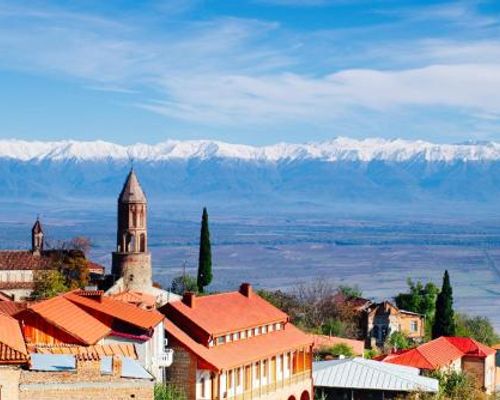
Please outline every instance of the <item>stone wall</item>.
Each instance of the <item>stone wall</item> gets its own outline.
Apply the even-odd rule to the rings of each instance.
[[[170,340],[170,345],[174,350],[175,360],[171,367],[166,369],[166,382],[174,385],[185,392],[188,400],[194,400],[196,397],[196,383],[197,361],[195,355],[185,349],[173,339]]]
[[[112,255],[112,270],[116,277],[123,277],[124,286],[129,290],[142,291],[149,289],[152,285],[151,253],[122,253],[114,252]]]
[[[19,383],[21,370],[16,366],[8,367],[10,366],[0,366],[0,400],[19,400]]]
[[[70,371],[49,372],[25,370],[20,371],[19,388],[19,395],[18,400],[92,400],[104,398],[108,400],[128,400],[132,399],[141,400],[153,400],[154,381],[143,379],[131,379],[121,378],[121,362],[120,358],[114,358],[112,373],[104,374],[100,373],[100,360],[77,360],[77,369]]]
[[[88,382],[58,383],[20,384],[18,400],[94,400],[98,399],[115,400],[152,400],[154,396],[153,393],[153,383],[149,381],[122,380],[124,381],[104,382]]]

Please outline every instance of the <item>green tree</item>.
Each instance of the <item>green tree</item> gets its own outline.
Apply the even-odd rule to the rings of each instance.
[[[342,295],[347,299],[357,298],[362,297],[363,294],[361,289],[360,289],[358,285],[348,286],[350,285],[339,285],[338,289],[338,293]]]
[[[397,331],[392,333],[391,334],[391,335],[387,337],[386,342],[386,347],[390,347],[390,349],[402,350],[407,349],[413,346],[413,341],[409,338],[402,332]]]
[[[175,277],[172,281],[171,286],[171,290],[174,294],[182,295],[186,292],[192,292],[196,293],[198,290],[197,279],[191,275],[186,274]]]
[[[330,354],[337,357],[342,356],[349,357],[353,357],[354,355],[354,351],[352,347],[345,343],[338,343],[330,348],[329,351]]]
[[[172,384],[166,383],[168,384],[163,384],[157,383],[154,387],[154,400],[186,400],[187,396],[183,390]]]
[[[434,283],[430,282],[424,285],[421,281],[414,282],[410,277],[407,279],[408,291],[396,295],[394,299],[398,308],[424,315],[426,320],[425,327],[425,334],[428,339],[432,336],[432,327],[434,318],[436,302],[439,292],[439,288]]]
[[[444,274],[441,292],[437,295],[434,323],[432,329],[432,338],[434,339],[443,336],[455,336],[455,326],[453,304],[453,294],[448,271],[446,270]]]
[[[68,290],[68,288],[65,283],[65,279],[63,275],[60,271],[56,270],[44,270],[40,271],[36,271],[34,275],[34,289],[31,295],[32,299],[38,300],[50,298],[55,296]]]
[[[208,222],[208,213],[205,207],[203,211],[200,238],[199,259],[197,281],[198,291],[203,294],[204,287],[208,286],[211,282],[213,277],[212,270],[212,264],[211,249],[210,236]]]
[[[436,299],[439,292],[439,290],[437,286],[430,282],[425,285],[420,281],[414,282],[412,279],[408,278],[407,282],[408,286],[408,292],[400,293],[395,297],[395,301],[398,308],[413,312],[419,313],[425,315],[428,320],[434,316]]]
[[[469,315],[460,313],[455,315],[456,329],[456,335],[462,337],[469,337],[490,346],[499,342],[500,342],[500,337],[495,331],[489,319],[481,316],[469,316]]]
[[[439,383],[439,392],[438,399],[445,399],[456,400],[469,399],[471,400],[484,398],[479,388],[477,388],[473,377],[468,375],[463,372],[451,371],[435,371],[430,373],[430,377],[438,379]]]

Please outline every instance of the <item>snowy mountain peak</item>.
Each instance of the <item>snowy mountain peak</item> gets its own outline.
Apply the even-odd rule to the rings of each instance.
[[[372,138],[360,140],[343,137],[339,137],[329,141],[300,144],[280,143],[273,145],[260,147],[205,140],[189,140],[185,141],[169,140],[153,145],[139,143],[134,145],[124,146],[103,141],[60,141],[48,142],[15,140],[17,139],[0,140],[0,158],[24,161],[35,161],[50,160],[54,161],[75,160],[79,161],[120,160],[134,159],[138,161],[151,162],[168,160],[224,158],[261,162],[272,162],[302,160],[318,160],[327,162],[344,161],[360,161],[367,162],[377,160],[398,162],[417,160],[437,162],[468,161],[491,161],[500,160],[500,142],[488,142],[453,144],[438,144],[422,141],[411,141],[399,139],[390,140],[378,138]]]

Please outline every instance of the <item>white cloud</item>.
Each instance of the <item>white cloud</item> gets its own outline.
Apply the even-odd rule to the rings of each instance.
[[[492,39],[445,40],[441,39],[411,39],[397,42],[365,43],[361,40],[350,49],[344,48],[345,34],[320,35],[290,33],[278,23],[229,17],[186,23],[171,22],[172,28],[154,35],[147,31],[148,21],[125,21],[55,10],[26,10],[0,7],[0,65],[6,68],[27,70],[55,74],[82,80],[85,87],[134,94],[137,106],[174,119],[210,126],[270,126],[305,123],[326,126],[360,120],[367,116],[402,113],[415,109],[424,113],[442,108],[479,121],[496,119],[500,108],[500,44]],[[434,9],[434,14],[443,17],[465,20],[465,13],[450,8]],[[339,64],[362,64],[363,58],[377,61],[379,68],[343,66],[340,70],[335,68],[335,61],[340,58]],[[320,73],[308,66],[321,64],[324,71]],[[388,68],[397,59],[401,65],[404,58],[406,64]],[[317,53],[308,53],[314,45]]]

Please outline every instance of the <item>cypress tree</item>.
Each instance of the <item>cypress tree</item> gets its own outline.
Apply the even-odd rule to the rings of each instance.
[[[447,269],[444,274],[442,288],[436,299],[436,308],[434,322],[432,329],[432,335],[433,339],[443,336],[455,336],[455,326],[453,306],[453,298],[449,275]]]
[[[204,287],[209,285],[211,282],[213,277],[212,272],[212,266],[211,251],[210,236],[208,222],[208,214],[206,208],[204,208],[202,218],[200,238],[199,259],[198,269],[197,284],[199,292],[203,294]]]

